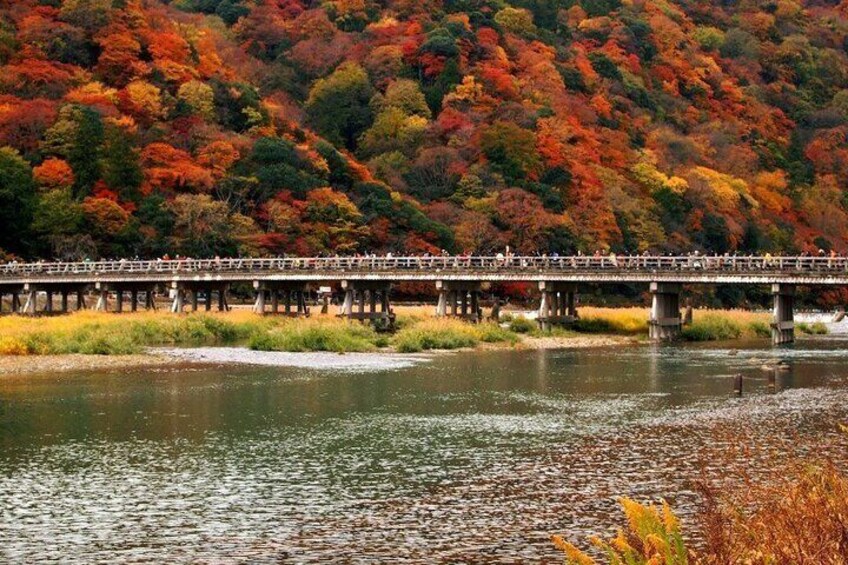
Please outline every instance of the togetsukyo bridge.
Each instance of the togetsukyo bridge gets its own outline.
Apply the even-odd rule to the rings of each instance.
[[[460,256],[410,257],[372,256],[364,257],[193,259],[128,261],[0,263],[0,312],[7,312],[2,299],[11,294],[11,312],[33,315],[42,312],[66,312],[86,308],[86,296],[94,292],[94,309],[125,311],[125,298],[129,298],[128,309],[155,308],[154,293],[164,290],[172,300],[171,311],[198,310],[199,296],[203,296],[205,310],[211,309],[215,295],[219,311],[228,309],[227,292],[233,283],[249,283],[255,291],[254,311],[293,315],[307,315],[306,294],[320,286],[338,285],[344,293],[340,314],[352,319],[391,322],[394,317],[390,303],[391,284],[403,282],[432,282],[438,291],[437,315],[481,320],[480,295],[490,283],[529,282],[538,284],[541,296],[538,320],[543,327],[571,322],[578,317],[575,300],[577,284],[644,283],[651,292],[650,337],[655,340],[673,339],[681,330],[680,294],[683,284],[770,285],[774,300],[772,336],[775,345],[794,341],[793,307],[796,285],[831,286],[848,284],[848,257],[778,257],[694,256],[668,256],[466,257]],[[61,304],[53,304],[58,295]]]

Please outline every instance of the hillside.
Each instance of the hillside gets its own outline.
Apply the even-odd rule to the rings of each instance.
[[[848,2],[778,0],[733,2],[606,0],[324,0],[0,0],[0,254],[68,258],[176,254],[195,256],[440,251],[488,253],[509,245],[521,252],[680,251],[791,253],[824,249],[848,250],[845,185],[848,178]]]

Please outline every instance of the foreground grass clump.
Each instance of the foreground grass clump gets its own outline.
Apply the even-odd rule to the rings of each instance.
[[[255,333],[250,337],[248,345],[251,349],[266,351],[305,352],[314,351],[347,352],[365,352],[387,345],[387,339],[374,331],[370,326],[344,320],[323,319],[325,320],[291,320],[269,330]]]
[[[605,555],[609,564],[658,565],[683,565],[687,563],[689,554],[683,539],[678,520],[667,504],[663,503],[661,509],[650,505],[645,505],[624,497],[620,502],[628,522],[628,530],[619,529],[617,536],[608,542],[596,536],[589,539],[591,544]],[[597,562],[591,557],[559,536],[553,536],[554,545],[565,553],[565,562],[569,565],[589,565]]]
[[[806,563],[845,563],[848,549],[848,478],[831,461],[791,470],[787,477],[774,479],[773,483],[752,485],[728,493],[702,486],[703,507],[700,516],[700,533],[704,543],[701,551],[688,549],[681,534],[680,525],[668,505],[663,503],[661,510],[625,498],[621,500],[629,527],[608,542],[593,536],[589,542],[606,557],[605,563],[647,565],[682,565],[690,562],[714,565],[737,563],[759,564]],[[553,542],[565,555],[565,563],[569,565],[588,565],[596,563],[593,558],[559,536],[553,536]]]
[[[392,342],[397,351],[406,353],[437,349],[456,349],[475,346],[481,342],[491,343],[506,342],[513,342],[517,340],[517,336],[512,332],[492,323],[485,323],[474,325],[457,320],[441,319],[431,319],[422,321],[401,330],[396,334]]]
[[[738,563],[845,563],[848,558],[848,478],[831,462],[826,461],[787,470],[783,477],[778,477],[768,484],[753,485],[730,494],[702,486],[702,496],[705,501],[701,524],[701,531],[707,550],[700,562],[711,564]]]
[[[691,563],[718,565],[743,563],[752,565],[842,563],[848,562],[848,476],[833,459],[800,457],[790,460],[766,479],[758,482],[742,476],[742,486],[723,480],[714,484],[700,482],[701,506],[696,530],[702,543],[688,547],[681,534],[681,527],[668,505],[663,503],[662,510],[627,499],[621,501],[627,520],[627,529],[620,529],[618,535],[609,542],[591,536],[590,543],[606,557],[603,562],[613,565],[681,565]],[[588,565],[596,563],[595,559],[559,536],[553,536],[552,541],[565,555],[567,565]],[[829,448],[844,449],[844,440],[838,441]],[[839,424],[840,431],[848,437],[848,426]]]

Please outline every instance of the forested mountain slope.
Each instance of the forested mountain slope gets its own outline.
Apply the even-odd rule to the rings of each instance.
[[[0,0],[0,250],[9,255],[71,258],[179,253],[191,256],[435,251],[486,253],[509,245],[521,252],[610,249],[621,252],[690,250],[788,253],[831,247],[844,252],[848,239],[845,188],[848,177],[848,4],[821,1],[447,0]]]

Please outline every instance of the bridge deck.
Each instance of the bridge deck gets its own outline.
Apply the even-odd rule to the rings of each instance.
[[[351,257],[171,260],[11,263],[0,264],[0,285],[90,283],[167,283],[175,281],[211,281],[222,282],[290,280],[324,282],[343,280],[376,280],[393,282],[446,280],[506,282],[525,281],[555,281],[597,283],[654,282],[719,284],[769,284],[848,285],[848,257],[770,257],[643,256],[605,257],[576,256],[562,257],[440,257]]]

